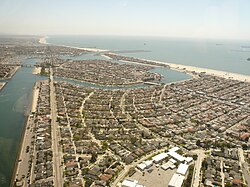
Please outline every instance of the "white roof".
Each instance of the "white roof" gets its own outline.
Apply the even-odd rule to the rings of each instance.
[[[121,186],[124,187],[146,187],[137,183],[139,182],[135,180],[134,180],[125,179],[122,183]]]
[[[38,136],[37,139],[39,140],[43,140],[45,138],[43,137]]]
[[[168,186],[171,187],[181,187],[185,178],[184,176],[180,175],[175,173],[172,177],[170,181]]]
[[[181,162],[183,162],[185,159],[185,157],[184,157],[179,154],[175,152],[171,152],[173,151],[169,152],[168,153],[168,154],[177,160]]]
[[[136,181],[125,179],[122,183],[122,187],[136,187],[138,182],[139,181],[134,180]]]
[[[174,147],[170,149],[169,152],[175,152],[179,150],[181,148],[178,147]]]
[[[191,157],[187,157],[184,159],[188,162],[190,162],[194,159]]]
[[[137,165],[137,169],[138,168],[142,170],[143,170],[148,166],[146,165],[147,164],[141,163]]]
[[[177,170],[177,173],[180,174],[185,175],[187,171],[189,166],[185,164],[180,164]]]
[[[161,168],[165,170],[167,170],[169,168],[174,169],[176,166],[170,161],[168,161],[168,162],[162,165]]]
[[[171,159],[168,160],[173,163],[174,163],[178,162],[177,161],[171,158]]]
[[[168,155],[167,153],[161,153],[157,155],[152,158],[152,160],[158,162],[166,158]]]
[[[153,160],[148,160],[143,162],[147,167],[152,165],[153,164]]]

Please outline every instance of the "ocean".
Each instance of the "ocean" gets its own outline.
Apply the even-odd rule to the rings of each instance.
[[[65,45],[77,47],[83,47],[105,49],[118,52],[122,55],[137,57],[152,60],[156,60],[180,64],[212,69],[248,75],[250,75],[250,61],[246,61],[250,56],[250,41],[222,40],[215,40],[175,38],[153,37],[119,36],[48,36],[47,42],[53,44]]]

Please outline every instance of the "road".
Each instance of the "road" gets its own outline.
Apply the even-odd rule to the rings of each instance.
[[[198,157],[195,163],[194,172],[192,182],[193,185],[191,186],[195,187],[199,187],[199,186],[201,179],[200,171],[202,166],[202,163],[205,157],[205,153],[204,150],[198,149],[200,150],[195,150],[191,152],[198,154],[196,155],[198,155]]]
[[[250,176],[248,170],[249,172],[249,168],[247,163],[245,162],[243,149],[241,148],[238,149],[239,158],[240,166],[241,166],[245,181],[246,182],[249,187],[250,185]]]
[[[61,187],[63,186],[63,181],[62,168],[60,168],[61,162],[61,153],[59,150],[59,141],[57,131],[57,124],[56,120],[57,118],[56,109],[56,105],[55,88],[53,82],[53,71],[51,67],[50,69],[50,96],[51,114],[51,125],[52,141],[53,159],[53,165],[54,171],[53,169],[54,175],[54,186]]]

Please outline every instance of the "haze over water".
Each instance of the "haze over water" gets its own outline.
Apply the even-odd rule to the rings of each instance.
[[[117,51],[140,50],[149,51],[146,52],[121,53],[124,55],[143,58],[168,62],[180,64],[213,69],[242,74],[250,75],[250,61],[246,61],[250,56],[250,41],[224,40],[207,40],[195,39],[152,37],[139,37],[109,36],[50,36],[47,40],[48,43],[66,45],[80,47],[90,47]]]

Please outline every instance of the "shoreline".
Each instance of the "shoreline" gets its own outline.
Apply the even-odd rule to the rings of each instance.
[[[0,91],[6,86],[7,82],[0,82]]]
[[[54,44],[48,43],[46,39],[49,37],[47,36],[40,38],[39,41],[40,44],[49,45],[59,46],[64,47],[75,49],[83,50],[91,52],[109,52],[109,50],[105,50],[96,48],[89,48],[77,47],[65,45]]]
[[[39,75],[41,72],[41,67],[34,67],[32,70],[32,74],[37,75]]]
[[[4,80],[2,81],[7,80],[13,79],[12,78],[17,72],[17,71],[22,67],[18,65],[19,66],[16,66],[14,70],[10,72],[10,75],[8,77],[0,78],[0,80]]]
[[[21,135],[20,140],[19,147],[18,149],[15,163],[11,180],[11,186],[15,186],[15,182],[22,178],[22,175],[27,172],[22,173],[19,171],[23,169],[23,166],[27,166],[24,168],[28,168],[28,165],[29,163],[27,159],[29,159],[28,155],[26,155],[24,154],[29,154],[30,151],[27,153],[26,149],[29,144],[31,148],[31,143],[32,139],[28,140],[29,139],[24,137],[28,137],[28,134],[33,134],[33,132],[31,132],[31,128],[29,128],[29,124],[32,117],[32,113],[36,110],[37,101],[38,101],[39,92],[39,88],[37,88],[37,84],[39,81],[34,84],[32,92],[32,102],[28,111],[29,114],[25,116],[25,122],[23,126]],[[23,180],[20,180],[21,183]],[[23,162],[22,162],[24,159],[25,161]],[[26,161],[27,161],[27,163],[25,162]],[[26,178],[23,179],[25,180]]]
[[[195,79],[196,75],[194,74],[200,74],[202,73],[208,75],[215,76],[223,78],[241,81],[246,82],[250,82],[250,75],[246,75],[237,73],[229,72],[224,71],[198,67],[186,65],[172,63],[160,61],[143,59],[142,58],[138,58],[136,59],[144,60],[150,62],[157,63],[163,65],[168,65],[169,67],[169,69],[180,72],[185,73],[190,75],[191,74]],[[109,50],[97,49],[96,47],[95,49],[89,48],[83,48],[70,46],[62,45],[55,45],[58,46],[67,47],[77,49],[84,50],[92,52],[108,52],[109,54],[118,55],[114,53],[110,53]],[[39,40],[39,41],[41,44],[45,44],[50,45],[45,39],[49,37],[44,37]],[[103,54],[102,56],[107,58],[106,55]],[[131,63],[133,63],[132,60]],[[50,44],[53,45],[55,44]]]
[[[63,80],[59,80],[60,81],[64,81],[62,82],[66,81],[64,79],[66,79],[76,82],[84,83],[89,84],[90,84],[94,85],[89,87],[91,88],[95,88],[94,86],[101,87],[107,87],[107,89],[112,89],[110,88],[118,89],[122,89],[127,87],[136,86],[140,86],[144,84],[143,80],[142,82],[127,84],[119,85],[105,85],[97,83],[91,82],[80,80],[75,79],[71,78],[63,77],[56,77],[55,75],[55,79],[62,79]],[[115,87],[120,87],[118,88],[114,88]],[[58,82],[58,80],[57,80],[56,81]],[[99,89],[98,87],[97,89]],[[102,88],[104,89],[106,88]]]

